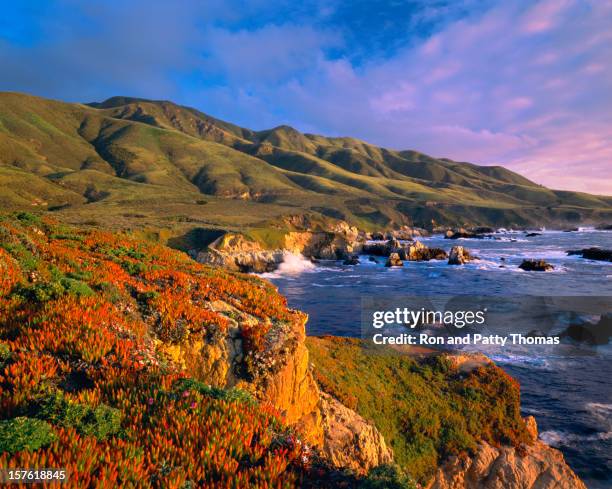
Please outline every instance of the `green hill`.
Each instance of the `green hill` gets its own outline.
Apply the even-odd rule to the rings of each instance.
[[[574,192],[550,190],[504,168],[439,159],[414,151],[391,151],[353,138],[332,138],[302,133],[286,125],[259,132],[243,128],[168,101],[156,101],[116,96],[101,103],[70,104],[17,93],[0,93],[0,205],[10,209],[48,209],[67,221],[105,223],[112,226],[148,228],[179,227],[213,227],[236,228],[262,226],[288,215],[305,214],[340,218],[366,229],[411,225],[429,226],[433,224],[520,226],[539,224],[564,225],[570,222],[598,222],[612,219],[612,198]]]

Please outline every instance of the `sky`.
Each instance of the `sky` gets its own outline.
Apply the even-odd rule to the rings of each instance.
[[[612,195],[612,0],[303,0],[209,0],[205,1],[111,0],[25,0],[18,2],[0,1],[0,90],[18,91],[74,102],[100,101],[116,94],[170,100],[197,108],[213,116],[256,130],[287,124],[302,131],[334,136],[351,136],[394,149],[415,149],[434,156],[485,164],[501,164],[549,187]]]

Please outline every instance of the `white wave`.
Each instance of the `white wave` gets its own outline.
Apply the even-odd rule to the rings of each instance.
[[[539,434],[540,439],[550,446],[558,447],[576,445],[583,442],[594,441],[603,441],[612,439],[612,432],[610,431],[596,433],[589,435],[580,435],[564,431],[548,430]]]
[[[283,260],[279,265],[277,269],[273,272],[261,274],[262,277],[267,278],[277,278],[285,276],[297,275],[301,273],[316,270],[316,265],[302,255],[300,255],[289,253],[283,253]]]

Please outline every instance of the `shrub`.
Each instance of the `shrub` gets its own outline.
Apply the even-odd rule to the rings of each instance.
[[[72,427],[80,433],[84,435],[92,435],[99,439],[103,439],[112,434],[118,433],[121,427],[122,414],[120,410],[112,408],[103,404],[93,407],[67,400],[61,393],[55,393],[43,402],[37,414],[37,416],[59,426],[68,427]]]
[[[396,465],[392,465],[381,465],[370,470],[367,476],[359,485],[359,489],[416,489],[416,486],[413,480]]]
[[[48,445],[57,439],[49,423],[40,420],[24,417],[18,417],[10,420],[0,421],[0,454],[4,452],[13,453],[26,450],[31,451],[37,450]]]

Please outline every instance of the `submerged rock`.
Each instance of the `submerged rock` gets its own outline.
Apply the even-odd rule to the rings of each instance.
[[[612,250],[594,247],[578,250],[570,250],[566,252],[569,256],[573,255],[577,255],[581,256],[586,259],[601,261],[612,261]]]
[[[543,233],[534,232],[530,232],[525,234],[526,237],[530,237],[541,236],[542,234]]]
[[[549,271],[554,269],[554,266],[550,264],[543,260],[525,259],[519,266],[519,268],[526,271]]]

